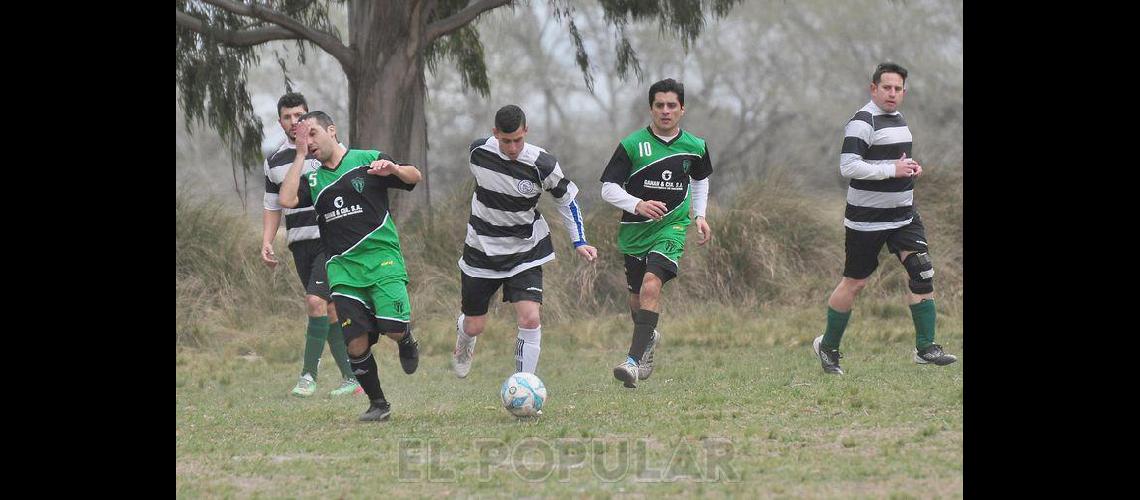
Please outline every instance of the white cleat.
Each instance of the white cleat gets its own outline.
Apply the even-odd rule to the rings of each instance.
[[[614,377],[623,382],[624,387],[631,388],[636,388],[638,377],[638,366],[628,360],[613,368]]]
[[[654,356],[655,348],[659,345],[662,335],[656,330],[654,330],[650,342],[647,347],[638,368],[638,378],[641,380],[647,380],[651,375],[654,368]]]

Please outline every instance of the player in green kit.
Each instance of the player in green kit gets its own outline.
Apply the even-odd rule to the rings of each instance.
[[[625,361],[613,369],[614,376],[630,388],[636,387],[637,381],[649,378],[654,368],[653,357],[662,335],[656,330],[659,316],[659,300],[662,286],[677,275],[688,226],[695,222],[700,237],[698,244],[703,245],[711,239],[711,230],[705,219],[708,195],[708,178],[713,171],[705,140],[679,128],[684,109],[684,85],[672,79],[655,82],[648,91],[651,125],[624,137],[601,176],[603,199],[623,210],[618,238],[618,250],[624,255],[627,283],[630,293],[629,305],[634,324],[632,342]]]
[[[371,354],[371,347],[382,333],[397,341],[402,367],[407,374],[414,372],[418,363],[418,344],[412,336],[410,321],[411,308],[406,287],[408,281],[396,226],[388,209],[388,188],[412,190],[422,177],[415,166],[397,164],[385,153],[373,150],[348,150],[337,142],[335,125],[326,113],[314,111],[302,116],[295,129],[296,158],[281,185],[279,204],[289,208],[312,205],[316,212],[327,259],[326,268],[333,299],[343,331],[353,372],[370,399],[370,407],[360,417],[360,421],[381,421],[389,419],[390,405],[385,399],[379,382],[377,365]],[[320,167],[300,178],[306,152],[322,162]]]

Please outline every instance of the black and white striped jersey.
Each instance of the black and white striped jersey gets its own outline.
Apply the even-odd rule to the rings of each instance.
[[[850,178],[844,222],[845,227],[860,231],[878,231],[898,228],[909,224],[914,216],[913,199],[914,179],[907,177],[893,177],[895,170],[894,162],[905,152],[910,159],[912,146],[912,135],[901,112],[886,113],[872,101],[859,110],[845,126],[845,135],[840,160],[840,171],[844,178]]]
[[[526,144],[515,161],[500,152],[498,140],[493,137],[477,140],[471,145],[469,166],[476,180],[463,253],[458,265],[467,276],[497,279],[510,277],[555,258],[548,224],[536,208],[541,191],[547,191],[552,195],[575,247],[587,244],[584,230],[582,213],[575,200],[579,188],[565,176],[555,157],[536,145]]]
[[[294,160],[296,152],[295,145],[286,140],[273,154],[266,158],[263,168],[265,176],[265,193],[263,199],[263,205],[266,210],[279,211],[283,210],[287,234],[287,243],[291,244],[298,241],[319,239],[320,234],[316,214],[312,206],[303,207],[294,209],[279,206],[279,197],[280,185]],[[310,155],[306,160],[301,173],[303,177],[320,166],[320,162]]]

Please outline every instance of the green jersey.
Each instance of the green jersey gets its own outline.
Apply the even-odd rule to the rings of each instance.
[[[397,229],[389,211],[388,188],[412,190],[415,185],[405,183],[394,175],[380,176],[368,174],[369,164],[378,159],[394,160],[382,152],[373,150],[348,150],[337,166],[331,169],[323,166],[303,176],[299,189],[300,206],[315,206],[322,242],[328,259],[326,266],[330,286],[342,285],[365,287],[398,279],[406,281],[407,277]]]
[[[684,227],[690,224],[690,180],[706,179],[712,172],[711,160],[704,140],[684,130],[667,143],[652,133],[650,126],[629,135],[622,140],[599,180],[618,184],[632,196],[645,200],[657,200],[666,204],[666,214],[660,221],[654,221],[644,216],[623,211],[621,221],[622,226],[619,232],[619,250],[626,254],[639,255],[651,246],[651,241],[663,230],[671,230],[678,226]]]

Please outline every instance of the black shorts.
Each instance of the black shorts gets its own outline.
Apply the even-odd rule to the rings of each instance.
[[[410,312],[407,301],[406,282],[394,282],[382,286],[378,285],[366,288],[352,288],[350,292],[341,286],[333,299],[344,336],[346,344],[357,337],[367,333],[370,346],[377,344],[380,333],[397,333],[410,331],[410,321],[402,321],[398,318],[379,317],[385,314],[393,314],[407,316]],[[386,308],[378,315],[374,309],[380,303]],[[394,304],[397,310],[390,309],[387,304]],[[355,295],[368,295],[371,297],[359,297]]]
[[[855,279],[864,279],[870,276],[878,265],[878,256],[885,242],[889,252],[898,256],[900,251],[927,252],[928,248],[924,227],[917,213],[915,213],[911,223],[905,226],[895,229],[879,231],[857,231],[846,227],[844,277]]]
[[[323,247],[318,239],[296,241],[288,246],[293,256],[297,272],[305,289],[307,295],[314,295],[322,298],[330,302],[332,301],[327,276],[326,265],[326,259]]]
[[[490,300],[498,288],[502,286],[502,301],[511,303],[526,300],[542,303],[542,289],[543,283],[541,266],[535,266],[511,277],[498,279],[471,277],[461,271],[461,312],[468,316],[482,316],[488,312]]]
[[[624,262],[628,288],[631,293],[639,294],[646,271],[651,272],[662,281],[662,285],[676,277],[679,269],[677,264],[659,253],[650,251],[642,259],[628,254],[624,255]]]

